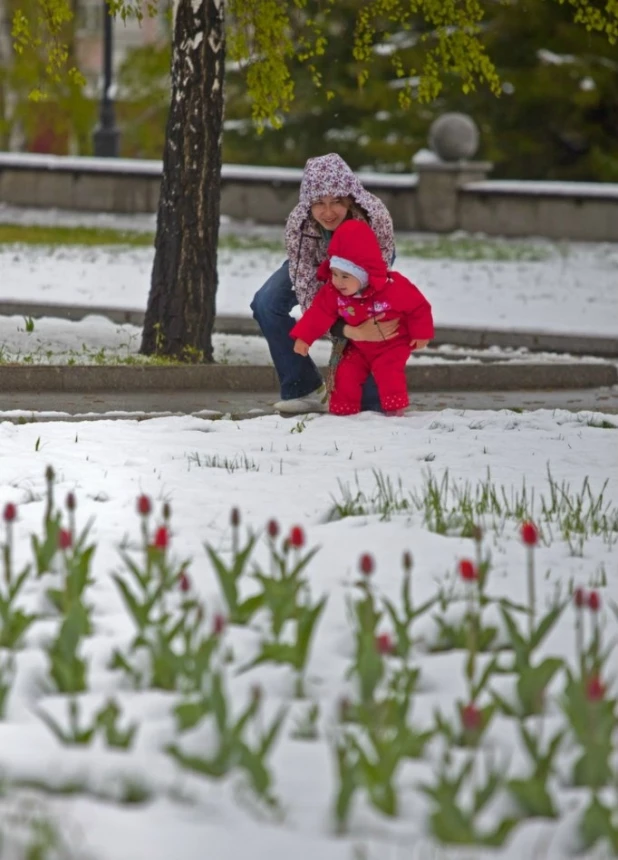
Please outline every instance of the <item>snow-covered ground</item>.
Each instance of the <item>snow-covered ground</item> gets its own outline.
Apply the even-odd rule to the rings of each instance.
[[[608,245],[578,245],[561,254],[556,247],[551,247],[548,259],[534,262],[475,262],[397,257],[396,268],[418,285],[431,300],[437,325],[467,325],[477,327],[577,332],[594,335],[614,335],[618,330],[618,248]],[[147,301],[153,253],[152,249],[60,248],[23,247],[0,250],[0,299],[100,305],[144,309]],[[223,250],[219,257],[220,284],[217,297],[218,313],[250,316],[249,305],[256,290],[283,261],[282,254],[261,250]]]
[[[532,262],[467,261],[448,259],[429,259],[400,255],[396,267],[419,285],[433,305],[435,321],[440,326],[464,326],[614,336],[618,333],[618,248],[610,245],[574,245],[563,247],[541,242],[546,259]],[[143,248],[0,246],[0,300],[142,309],[146,307],[153,250]],[[21,317],[0,317],[0,359],[5,360],[66,362],[107,361],[116,356],[136,355],[141,333],[137,326],[116,325],[97,315],[74,323],[53,319],[35,320],[31,329]],[[249,305],[255,291],[282,262],[282,255],[269,250],[221,250],[219,258],[220,285],[217,297],[218,313],[251,316]],[[267,348],[261,338],[215,337],[216,360],[237,363],[271,363]],[[317,344],[311,352],[320,364],[328,361],[328,345]]]
[[[396,267],[423,289],[432,304],[437,325],[448,325],[586,333],[590,335],[615,335],[618,330],[618,247],[610,244],[558,244],[540,240],[510,243],[506,240],[487,240],[505,246],[537,248],[545,258],[537,261],[513,260],[509,261],[434,259],[406,256],[400,250],[411,237],[401,237]],[[153,249],[55,247],[0,247],[0,299],[70,304],[88,304],[144,309],[148,296]],[[249,304],[256,290],[283,261],[282,253],[263,250],[223,250],[219,253],[219,287],[216,310],[223,314],[250,315]],[[20,213],[0,208],[1,219],[44,224],[93,224],[104,227],[152,229],[152,217],[126,218],[119,216],[68,216],[61,213]],[[246,225],[223,224],[222,233],[262,233],[272,239],[281,239],[281,231],[251,228]],[[425,242],[433,238],[425,234],[411,238]]]
[[[474,541],[459,535],[456,520],[447,536],[430,529],[421,512],[402,506],[410,491],[422,494],[429,474],[475,490],[486,478],[514,504],[525,488],[544,538],[536,552],[537,608],[541,615],[555,598],[570,602],[533,660],[558,655],[575,667],[575,613],[567,593],[576,585],[599,591],[605,643],[618,634],[618,620],[608,604],[618,598],[617,514],[618,494],[618,436],[615,417],[580,413],[445,412],[387,419],[369,413],[348,419],[325,416],[299,421],[270,416],[238,423],[185,418],[69,424],[19,425],[0,423],[0,511],[8,501],[19,506],[13,543],[15,571],[32,559],[29,533],[41,533],[45,502],[45,468],[50,463],[56,471],[55,501],[61,508],[68,492],[76,493],[78,529],[93,517],[91,536],[98,543],[85,602],[92,606],[93,629],[80,652],[88,659],[87,692],[76,696],[82,725],[113,695],[121,710],[120,727],[136,721],[137,735],[130,751],[110,750],[99,739],[90,746],[62,746],[39,716],[43,711],[67,729],[69,696],[55,693],[45,649],[61,623],[44,596],[54,577],[30,575],[19,602],[24,610],[41,613],[16,651],[16,672],[0,729],[0,770],[5,778],[36,781],[50,790],[73,784],[73,793],[62,796],[35,791],[36,804],[21,811],[21,829],[36,814],[51,819],[74,851],[60,856],[102,860],[240,858],[255,860],[326,860],[509,857],[567,858],[578,851],[577,822],[591,795],[589,789],[570,786],[573,752],[568,739],[548,786],[560,817],[521,820],[500,850],[437,850],[429,829],[431,803],[418,784],[437,780],[441,743],[434,738],[420,759],[405,761],[395,780],[401,812],[393,820],[373,810],[362,790],[354,801],[347,836],[334,836],[333,801],[337,785],[334,748],[341,698],[357,699],[357,687],[347,673],[354,660],[353,624],[345,603],[358,595],[358,558],[365,551],[375,559],[374,589],[401,609],[402,552],[412,552],[414,600],[425,601],[449,583],[463,596],[457,573],[458,560],[475,557]],[[251,796],[238,769],[220,781],[188,773],[163,751],[173,741],[201,756],[213,750],[212,717],[180,737],[171,712],[181,694],[135,688],[125,673],[108,667],[115,648],[125,649],[135,630],[111,574],[123,570],[119,546],[141,540],[135,499],[143,492],[153,499],[158,526],[163,501],[171,504],[171,556],[188,564],[191,592],[205,603],[205,628],[209,630],[215,613],[228,611],[203,545],[208,543],[229,558],[231,508],[240,509],[243,528],[263,529],[269,517],[278,520],[284,537],[295,524],[304,528],[308,547],[320,546],[306,571],[312,603],[325,595],[329,601],[318,624],[307,670],[306,701],[295,700],[292,671],[270,663],[238,674],[257,653],[269,622],[265,611],[246,626],[229,625],[222,641],[229,658],[224,670],[234,713],[239,713],[258,684],[263,694],[261,724],[266,728],[281,706],[288,713],[269,760],[279,813],[267,813]],[[457,619],[465,603],[457,602],[444,611],[437,606],[411,628],[423,640],[412,649],[412,661],[422,671],[410,718],[417,729],[433,726],[435,709],[456,722],[455,701],[467,701],[463,649],[432,653],[438,627],[430,616]],[[492,556],[486,595],[526,604],[526,554],[519,538],[517,516],[486,519],[483,547]],[[530,761],[518,738],[515,719],[495,715],[475,757],[475,781],[492,761],[509,777],[526,770]],[[602,511],[592,515],[582,535],[562,516],[540,514],[549,497],[548,470],[573,504],[587,478],[593,500],[603,491],[609,526],[603,534],[592,535]],[[559,704],[566,677],[558,672],[547,693],[544,720],[527,719],[528,728],[550,737],[566,722]],[[394,510],[387,520],[370,511],[378,474],[392,481]],[[481,829],[517,812],[502,787],[481,819]],[[21,793],[14,790],[0,800],[0,829],[14,835]],[[326,523],[334,499],[343,504],[346,487],[366,511]],[[292,736],[314,702],[319,707],[314,741]],[[129,785],[140,785],[152,794],[149,802],[133,805],[112,802]],[[488,686],[509,696],[513,676],[494,677]],[[615,696],[615,650],[603,678]],[[266,540],[261,539],[254,560],[268,571]],[[243,596],[256,590],[248,572],[240,583]],[[378,626],[379,633],[395,633],[386,614]],[[602,790],[604,802],[616,804],[615,790]],[[458,507],[453,495],[444,502],[444,512]],[[488,607],[487,623],[498,618],[495,607]],[[479,706],[490,702],[487,690],[479,695]]]
[[[570,593],[575,586],[597,592],[601,614],[584,609],[586,639],[599,618],[607,646],[618,633],[612,602],[618,600],[618,423],[615,416],[592,413],[441,410],[388,419],[370,413],[343,419],[318,415],[298,420],[271,416],[240,422],[195,417],[37,424],[0,423],[0,516],[9,502],[18,505],[12,538],[14,573],[33,561],[30,533],[41,535],[46,503],[45,467],[56,471],[55,500],[69,526],[64,497],[76,493],[78,530],[92,519],[90,538],[97,543],[84,602],[92,608],[92,626],[77,653],[87,661],[86,692],[61,695],[52,682],[48,650],[62,623],[47,589],[62,587],[63,573],[27,574],[15,605],[37,616],[16,647],[0,649],[0,692],[10,688],[0,726],[0,773],[13,787],[0,797],[0,831],[10,845],[45,832],[40,821],[51,821],[64,847],[40,856],[97,860],[198,860],[229,857],[235,860],[418,860],[540,857],[557,860],[572,856],[605,857],[602,847],[582,854],[579,824],[592,796],[589,787],[573,787],[572,765],[579,749],[568,731],[547,787],[558,818],[520,819],[499,850],[440,848],[431,832],[432,803],[419,785],[437,783],[444,742],[434,736],[418,759],[406,759],[394,779],[400,810],[394,819],[377,812],[362,789],[352,804],[346,835],[335,836],[333,804],[337,788],[335,743],[348,730],[338,722],[342,700],[357,702],[359,690],[349,671],[356,658],[350,600],[359,599],[359,555],[369,553],[376,564],[371,579],[377,601],[387,596],[401,613],[402,553],[412,553],[415,605],[453,588],[453,598],[414,622],[410,663],[421,670],[410,721],[419,730],[435,728],[437,712],[457,726],[457,703],[471,700],[465,677],[466,647],[436,651],[440,621],[457,626],[468,600],[457,572],[460,559],[475,559],[476,545],[462,531],[471,497],[494,513],[472,517],[483,526],[483,552],[491,555],[483,623],[496,624],[506,642],[496,600],[527,604],[526,552],[518,533],[522,518],[533,516],[543,535],[535,554],[537,614],[543,615],[553,600],[565,601],[564,612],[532,657],[532,664],[557,656],[576,669],[576,615]],[[271,662],[240,672],[258,653],[272,618],[264,608],[247,625],[227,624],[219,651],[232,715],[238,715],[258,688],[262,694],[259,717],[249,725],[250,745],[283,707],[287,715],[269,758],[277,813],[257,802],[238,767],[218,781],[183,769],[164,749],[172,742],[202,758],[212,753],[217,739],[210,713],[194,729],[180,735],[172,712],[184,693],[151,688],[147,668],[139,690],[126,672],[109,667],[116,648],[125,653],[136,630],[113,574],[133,580],[120,555],[123,546],[139,564],[141,529],[135,501],[143,493],[154,501],[149,540],[162,522],[162,503],[171,505],[169,557],[187,572],[164,601],[176,613],[183,595],[204,603],[203,629],[209,634],[215,615],[230,613],[204,544],[231,558],[230,509],[239,508],[243,529],[263,530],[270,517],[278,521],[284,538],[296,524],[304,530],[307,548],[320,547],[308,564],[302,601],[328,598],[311,646],[303,700],[295,698],[295,679],[291,669]],[[618,331],[618,248],[605,245],[543,245],[549,255],[541,262],[467,262],[399,257],[396,265],[422,288],[433,303],[437,323],[613,335]],[[9,248],[0,249],[0,299],[144,308],[147,297],[152,250]],[[140,330],[92,316],[79,323],[0,317],[1,360],[107,360],[110,353],[135,352]],[[456,765],[472,755],[475,769],[464,787],[463,805],[492,763],[508,778],[525,775],[531,764],[513,718],[496,713],[477,751],[453,750]],[[218,311],[249,316],[249,298],[282,258],[266,251],[221,252]],[[62,746],[43,717],[69,730],[69,700],[77,701],[80,726],[86,728],[112,695],[121,710],[120,728],[136,723],[136,738],[128,751],[105,747],[101,729],[91,745]],[[566,674],[560,669],[547,689],[543,719],[528,717],[524,725],[547,741],[569,723],[560,706]],[[216,338],[219,361],[268,360],[260,339]],[[481,832],[520,812],[503,781],[477,824]],[[240,585],[242,598],[257,590],[253,564],[270,571],[268,544],[263,533]],[[514,675],[493,676],[474,704],[490,704],[490,690],[512,697]],[[601,675],[606,700],[616,695],[615,649]],[[7,594],[6,553],[0,553],[0,609]],[[385,612],[375,631],[395,638],[396,628]],[[610,807],[618,805],[614,787],[603,787],[599,798]],[[8,645],[15,631],[0,613],[0,634]],[[403,665],[398,658],[386,656],[387,677]],[[335,501],[352,515],[328,520]],[[149,795],[143,803],[119,803],[121,795]],[[27,223],[68,220],[40,212]],[[133,226],[116,219],[99,217],[99,226]],[[613,773],[618,774],[618,739],[614,726]],[[329,347],[318,343],[314,356],[325,362]],[[292,641],[294,622],[287,621],[283,641]],[[439,512],[450,522],[447,529],[435,524]],[[315,739],[296,737],[302,724]],[[0,522],[0,542],[6,541],[6,523]],[[482,654],[476,671],[488,665]]]

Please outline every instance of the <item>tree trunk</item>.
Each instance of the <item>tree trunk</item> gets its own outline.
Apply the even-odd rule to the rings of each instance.
[[[225,38],[224,27],[224,0],[177,0],[171,71],[172,89],[163,160],[163,175],[158,210],[153,269],[140,351],[145,354],[159,354],[194,363],[213,361],[212,339],[217,281],[217,244],[219,231]]]

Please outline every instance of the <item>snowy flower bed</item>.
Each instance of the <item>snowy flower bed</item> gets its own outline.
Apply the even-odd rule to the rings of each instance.
[[[89,424],[0,425],[2,542],[0,600],[0,766],[7,792],[0,802],[0,828],[13,848],[38,842],[44,857],[136,858],[196,857],[436,857],[609,856],[618,852],[618,726],[616,678],[618,490],[615,418],[587,413],[443,412],[388,420],[378,416],[293,420],[269,417],[239,424],[187,418]]]

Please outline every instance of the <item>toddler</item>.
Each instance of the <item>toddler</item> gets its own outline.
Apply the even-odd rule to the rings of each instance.
[[[399,317],[400,322],[395,335],[378,342],[356,341],[349,342],[337,367],[328,409],[333,414],[348,415],[360,412],[362,385],[371,373],[374,377],[378,388],[381,406],[387,414],[402,414],[409,403],[406,380],[405,367],[412,350],[424,348],[435,334],[430,304],[416,287],[401,274],[387,269],[376,236],[367,223],[356,219],[343,222],[335,231],[328,247],[328,258],[318,269],[317,276],[320,281],[328,281],[318,292],[311,305],[289,333],[295,339],[294,352],[306,356],[312,343],[327,332],[338,318],[342,318],[347,325],[356,326],[371,318],[379,327],[378,316],[385,321]]]

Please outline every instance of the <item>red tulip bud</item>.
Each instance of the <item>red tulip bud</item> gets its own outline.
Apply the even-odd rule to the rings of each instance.
[[[478,572],[476,567],[472,561],[468,559],[462,559],[459,563],[459,572],[462,578],[466,581],[474,581],[478,579]]]
[[[465,731],[470,732],[476,732],[482,727],[482,713],[476,706],[474,703],[470,703],[461,709],[461,720]]]
[[[600,597],[598,591],[592,591],[588,594],[587,603],[588,607],[591,611],[596,612],[600,609],[601,603]]]
[[[366,553],[360,556],[359,563],[359,568],[361,572],[364,576],[368,576],[372,574],[374,570],[375,566],[373,557],[370,554]]]
[[[65,550],[72,546],[72,537],[71,532],[65,529],[60,529],[58,536],[58,545],[61,550]]]
[[[151,513],[152,507],[150,499],[147,495],[139,495],[137,502],[137,507],[139,515],[143,516],[147,516]]]
[[[384,633],[377,636],[375,641],[376,647],[379,653],[383,655],[387,655],[392,654],[394,650],[394,646],[391,638],[388,633]]]
[[[305,537],[303,529],[299,526],[294,526],[290,531],[288,540],[290,546],[294,548],[299,549],[303,547],[305,543]]]
[[[586,687],[586,696],[589,701],[599,701],[603,699],[606,691],[606,687],[597,675],[593,675],[588,681]]]
[[[520,533],[523,543],[528,546],[536,546],[539,539],[539,535],[537,527],[530,521],[526,521],[521,526]]]
[[[169,534],[168,530],[165,526],[161,526],[155,531],[154,546],[158,549],[162,550],[166,549],[169,543]]]
[[[11,523],[16,519],[17,513],[17,506],[13,503],[10,502],[5,505],[3,513],[3,518],[6,523]]]

